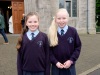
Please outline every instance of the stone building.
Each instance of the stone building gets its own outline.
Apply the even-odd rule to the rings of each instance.
[[[96,30],[95,26],[96,28],[95,19],[95,2],[97,1],[93,0],[27,0],[29,1],[25,0],[24,1],[25,12],[26,14],[30,11],[35,11],[39,12],[41,20],[40,29],[45,32],[45,30],[46,32],[49,26],[53,16],[58,8],[62,8],[63,7],[67,9],[70,15],[69,25],[70,25],[76,28],[78,32],[79,33],[83,33],[81,34],[87,33],[92,34],[96,34]]]
[[[15,33],[20,33],[22,28],[21,29],[20,21],[23,13],[27,14],[28,13],[31,11],[37,11],[39,13],[40,19],[40,27],[39,27],[41,31],[46,32],[47,32],[48,28],[49,27],[54,15],[55,15],[56,10],[60,8],[66,8],[68,10],[70,17],[70,19],[68,25],[75,27],[77,29],[78,33],[83,34],[96,34],[96,30],[95,26],[96,28],[95,17],[95,6],[96,0],[0,0],[0,6],[2,5],[5,7],[3,8],[7,8],[3,5],[8,5],[3,3],[10,2],[12,8],[12,12],[14,27],[14,33],[17,34]]]

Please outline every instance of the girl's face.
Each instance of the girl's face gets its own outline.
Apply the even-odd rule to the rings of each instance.
[[[39,25],[39,21],[37,16],[35,15],[31,16],[30,15],[28,19],[27,20],[26,25],[28,26],[29,30],[33,32],[38,29]]]
[[[63,11],[59,11],[56,16],[55,21],[60,28],[66,27],[65,26],[68,22],[68,17],[69,19],[67,12]]]

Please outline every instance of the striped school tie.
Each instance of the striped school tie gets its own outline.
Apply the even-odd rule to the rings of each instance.
[[[64,30],[62,28],[61,30],[61,36],[65,35],[64,34]]]
[[[34,33],[31,33],[32,37],[31,38],[32,41],[34,38]]]

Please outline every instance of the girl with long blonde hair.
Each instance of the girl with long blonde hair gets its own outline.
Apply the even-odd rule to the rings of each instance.
[[[55,17],[52,22],[50,27],[49,28],[48,36],[50,44],[50,59],[52,66],[51,71],[52,75],[76,75],[75,67],[75,63],[77,60],[80,54],[81,48],[81,41],[77,32],[75,28],[68,25],[69,15],[66,9],[64,8],[62,8],[58,10],[55,16]]]

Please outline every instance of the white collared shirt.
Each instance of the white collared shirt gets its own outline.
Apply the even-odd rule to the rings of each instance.
[[[36,31],[32,32],[29,30],[28,30],[26,34],[28,35],[26,36],[30,39],[28,40],[32,40],[32,34],[31,33],[34,33],[34,37],[36,37],[38,35],[39,31],[38,28]]]
[[[64,35],[66,33],[68,29],[68,25],[67,24],[64,28],[62,28],[58,27],[58,30],[57,30],[60,35],[61,35],[61,30],[63,29],[64,31]]]

